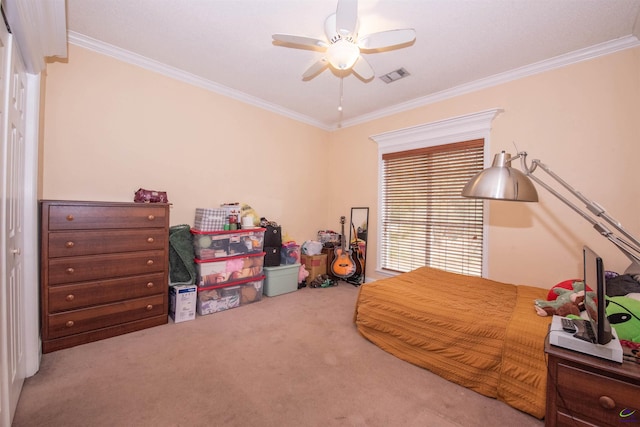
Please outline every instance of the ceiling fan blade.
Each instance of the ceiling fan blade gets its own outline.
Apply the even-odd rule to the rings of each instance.
[[[329,64],[327,57],[323,57],[306,70],[303,75],[303,80],[309,80],[313,78],[327,68]]]
[[[352,68],[353,72],[361,78],[366,81],[371,80],[374,76],[374,72],[372,68],[361,54],[358,59],[355,63]]]
[[[358,16],[358,5],[357,0],[338,0],[336,12],[336,30],[340,35],[345,36],[351,34],[355,35],[356,31]]]
[[[328,45],[328,43],[322,40],[309,37],[293,35],[285,34],[273,34],[272,36],[274,41],[304,47],[309,47],[314,48],[318,50],[324,50]]]
[[[362,37],[358,42],[359,48],[367,50],[382,49],[409,43],[413,42],[416,37],[416,33],[414,29],[398,29],[394,30],[384,31],[370,34]]]

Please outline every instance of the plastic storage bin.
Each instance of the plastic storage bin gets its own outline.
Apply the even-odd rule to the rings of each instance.
[[[264,292],[265,296],[274,296],[298,290],[298,280],[300,264],[296,264],[275,266],[273,267],[264,267],[263,270],[265,275]]]
[[[235,282],[229,285],[216,286],[212,286],[204,288],[198,288],[197,295],[196,311],[198,315],[206,315],[238,307],[262,300],[264,280],[264,275],[257,278],[249,279],[245,281]]]
[[[281,256],[280,265],[286,265],[300,263],[301,250],[300,246],[295,244],[290,243],[288,244],[283,244],[281,248]]]
[[[195,229],[191,229],[193,236],[194,253],[197,258],[203,260],[234,256],[245,254],[259,253],[263,251],[264,236],[265,228],[256,228],[254,229],[245,229],[229,231],[204,231]]]
[[[220,258],[213,260],[208,260],[194,259],[195,263],[197,275],[197,285],[200,287],[206,287],[220,285],[235,281],[259,276],[263,273],[264,252],[243,256],[239,256]]]

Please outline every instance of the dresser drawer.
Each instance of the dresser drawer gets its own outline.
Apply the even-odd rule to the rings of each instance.
[[[48,211],[48,230],[106,229],[131,228],[165,228],[167,221],[167,209],[161,205],[156,206],[148,204],[133,205],[129,204],[120,206],[78,205],[50,205]]]
[[[55,232],[49,233],[49,257],[56,257],[90,255],[112,253],[164,249],[168,234],[167,230],[150,228],[151,229],[127,230],[73,231],[65,232]]]
[[[640,385],[621,381],[563,363],[558,363],[557,370],[557,392],[562,398],[557,400],[558,412],[572,415],[585,421],[596,420],[603,425],[621,425],[620,412],[626,410],[640,409]]]
[[[48,339],[53,339],[125,323],[149,317],[158,316],[165,314],[164,295],[157,295],[151,297],[135,299],[126,301],[48,315]]]
[[[166,251],[147,251],[118,254],[96,255],[77,257],[54,258],[48,261],[48,273],[49,285],[113,278],[152,273],[165,271],[168,264],[168,255]]]
[[[160,294],[167,291],[167,283],[163,283],[165,277],[163,272],[151,275],[135,276],[117,279],[103,280],[92,282],[84,282],[80,284],[62,285],[51,287],[49,291],[48,302],[48,309],[50,313],[76,309],[93,305],[97,305]]]

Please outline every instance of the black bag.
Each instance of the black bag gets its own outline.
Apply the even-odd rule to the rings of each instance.
[[[282,244],[281,226],[275,226],[267,225],[266,230],[264,234],[264,242],[263,246],[268,247],[277,247],[279,248]]]
[[[268,246],[263,248],[265,253],[264,264],[265,267],[272,267],[279,266],[281,262],[281,246],[274,247]]]

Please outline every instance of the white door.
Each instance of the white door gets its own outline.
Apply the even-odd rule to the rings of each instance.
[[[0,208],[3,253],[2,272],[0,294],[1,368],[2,384],[0,406],[0,425],[10,425],[26,374],[25,334],[24,231],[24,224],[25,130],[26,74],[17,50],[13,48],[13,40],[4,27],[0,24],[0,101],[0,142],[2,146],[3,161],[2,174],[2,204]]]

